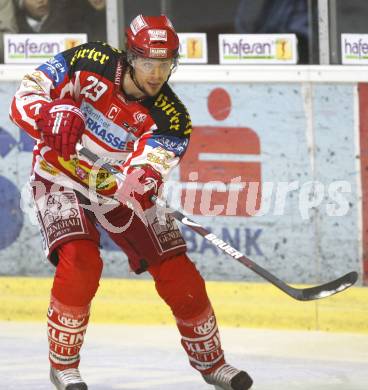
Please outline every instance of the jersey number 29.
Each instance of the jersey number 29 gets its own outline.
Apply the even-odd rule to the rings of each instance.
[[[92,101],[96,101],[107,91],[108,87],[107,85],[93,76],[88,76],[87,79],[90,83],[83,88],[80,93],[82,95],[84,94],[86,98],[88,98],[92,100]]]

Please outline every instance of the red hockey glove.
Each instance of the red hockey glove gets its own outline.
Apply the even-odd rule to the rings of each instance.
[[[41,130],[44,142],[66,160],[69,160],[71,155],[75,154],[75,148],[76,144],[80,139],[85,127],[85,119],[83,114],[72,99],[60,99],[44,104],[40,110],[39,116],[36,120],[37,126]]]
[[[126,177],[125,181],[118,184],[118,189],[115,195],[120,202],[128,205],[130,204],[135,211],[139,214],[143,211],[152,207],[154,203],[150,200],[153,195],[157,196],[160,188],[163,182],[161,174],[149,165],[143,165],[138,167],[129,167],[126,173]]]

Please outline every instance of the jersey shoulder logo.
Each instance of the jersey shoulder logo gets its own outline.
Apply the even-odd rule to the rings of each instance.
[[[65,59],[62,54],[58,54],[47,61],[43,64],[36,68],[41,71],[47,75],[53,82],[55,86],[60,85],[64,80],[67,73],[68,68]]]
[[[112,81],[115,79],[115,72],[118,65],[121,54],[120,51],[100,42],[90,42],[65,51],[67,52],[62,53],[65,59],[71,73],[78,71],[83,71],[96,73]]]
[[[146,108],[149,108],[150,113],[158,128],[158,133],[168,133],[174,136],[181,137],[188,137],[192,131],[192,123],[188,111],[184,105],[166,83],[154,100],[150,102],[151,106]]]

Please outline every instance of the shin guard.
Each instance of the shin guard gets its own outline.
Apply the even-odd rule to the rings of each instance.
[[[49,348],[49,359],[52,366],[59,370],[64,370],[70,368],[77,368],[80,360],[79,353],[83,343],[89,319],[89,311],[90,305],[82,307],[76,307],[64,305],[59,302],[52,296],[47,317]]]
[[[189,358],[190,364],[203,375],[206,375],[225,363],[224,357],[224,353],[221,347],[221,342],[215,315],[211,306],[208,306],[206,310],[198,316],[191,319],[181,320],[183,319],[176,318],[178,328],[181,334],[182,338],[181,342]]]

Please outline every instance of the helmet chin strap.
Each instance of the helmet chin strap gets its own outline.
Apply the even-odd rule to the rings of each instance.
[[[134,69],[132,65],[129,65],[130,69],[129,70],[129,74],[132,80],[135,85],[144,95],[145,96],[149,96],[149,95],[145,89],[141,86],[135,76],[135,74]]]

